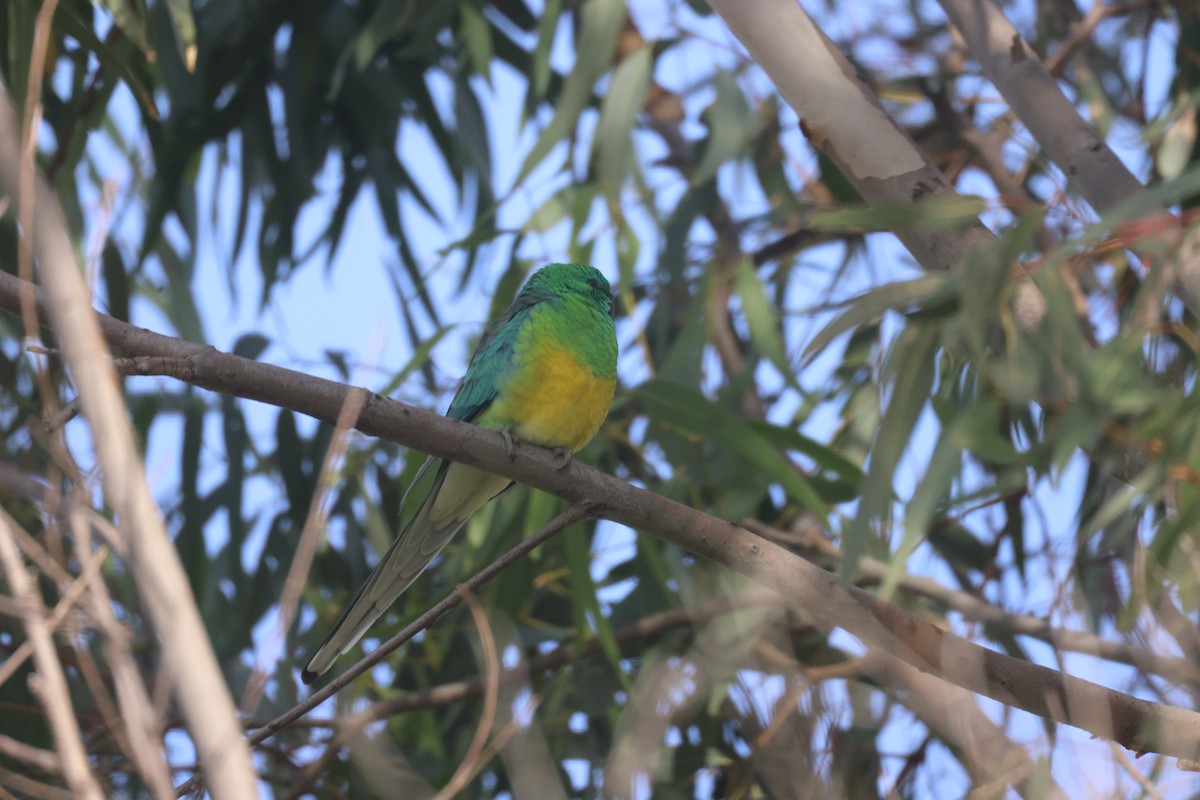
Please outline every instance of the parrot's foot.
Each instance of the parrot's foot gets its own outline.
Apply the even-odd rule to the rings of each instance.
[[[569,450],[564,447],[558,447],[552,449],[554,467],[560,472],[566,469],[571,463],[573,459]]]
[[[516,448],[520,446],[520,439],[509,430],[504,430],[502,434],[505,443],[506,451],[510,461],[515,461]]]

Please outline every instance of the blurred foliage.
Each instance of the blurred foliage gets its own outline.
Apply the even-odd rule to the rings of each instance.
[[[759,521],[786,543],[848,576],[865,556],[888,564],[882,595],[1021,658],[1033,657],[1012,631],[974,628],[899,584],[917,569],[987,602],[1139,642],[1161,623],[1184,649],[1200,604],[1194,530],[1200,519],[1200,409],[1195,397],[1196,323],[1173,296],[1155,297],[1140,281],[1174,254],[1131,255],[1130,227],[1150,208],[1128,208],[1097,223],[1062,195],[1066,181],[987,95],[993,93],[932,4],[864,5],[854,29],[809,4],[895,115],[969,198],[913,208],[864,207],[836,168],[801,141],[794,116],[732,47],[704,4],[498,0],[422,3],[415,0],[61,0],[50,37],[38,160],[57,188],[104,309],[121,319],[166,321],[183,338],[208,342],[216,310],[199,306],[194,289],[202,242],[216,241],[230,296],[271,311],[296,273],[320,267],[351,283],[356,269],[388,271],[414,355],[372,388],[441,407],[446,393],[431,362],[438,348],[471,346],[448,332],[447,297],[472,290],[502,310],[530,270],[551,257],[594,262],[617,279],[622,385],[608,422],[580,459],[723,519]],[[948,769],[927,747],[941,735],[852,667],[853,648],[799,610],[684,617],[642,636],[633,627],[738,591],[747,583],[659,541],[602,523],[562,535],[500,576],[484,593],[505,663],[572,653],[530,677],[538,705],[516,748],[484,764],[468,795],[510,797],[543,772],[579,798],[626,786],[653,797],[830,797],[917,796]],[[232,693],[241,695],[258,660],[333,432],[292,414],[174,384],[127,381],[130,415],[146,451],[171,453],[173,482],[155,484]],[[1082,43],[1071,1],[1008,9],[1044,57],[1065,51],[1060,79],[1097,126],[1144,133],[1130,159],[1155,168],[1159,201],[1189,207],[1196,199],[1196,10],[1133,2],[1107,16]],[[401,494],[424,456],[357,437],[328,499],[330,521],[282,660],[254,717],[282,713],[299,699],[298,670],[398,529]],[[24,353],[19,321],[0,317],[0,500],[68,571],[83,563],[45,491],[90,504],[95,490],[71,465],[89,460],[86,436],[69,425],[65,451],[41,423],[53,408],[34,380],[39,367],[57,406],[73,396],[58,359]],[[446,784],[467,751],[482,709],[478,696],[395,715],[326,764],[311,788],[320,797],[362,797]],[[560,501],[518,486],[481,512],[355,652],[381,642],[561,509]],[[339,713],[480,675],[470,617],[455,614],[338,696]],[[103,659],[101,640],[86,630],[61,639],[93,765],[114,795],[145,792],[111,735],[79,652]],[[948,274],[920,275],[887,233],[906,225],[953,226],[982,213],[999,238]],[[0,78],[18,106],[24,103],[38,3],[16,0],[0,7]],[[286,794],[332,732],[292,727],[257,755],[264,782]],[[46,748],[52,745],[21,671],[0,685],[0,733]],[[377,211],[396,260],[348,266],[337,257],[363,199]],[[115,559],[105,571],[151,685],[158,657],[125,568]],[[1177,75],[1168,92],[1147,79],[1142,58],[1163,26],[1179,29]],[[1049,313],[1035,334],[1013,316],[1019,261],[1030,264]],[[15,209],[0,207],[0,266],[16,272]],[[281,351],[259,330],[245,330],[233,351],[277,361]],[[1128,330],[1133,309],[1149,302],[1163,319],[1154,331]],[[0,654],[11,655],[23,637],[15,620],[0,616]],[[325,368],[348,380],[360,355],[329,351]],[[519,108],[520,131],[502,129],[498,108]],[[433,146],[406,151],[402,137],[415,130]],[[804,711],[772,726],[775,704]],[[632,746],[642,777],[621,772]],[[1133,689],[1163,696],[1144,674]],[[47,604],[65,588],[44,578]],[[435,199],[452,191],[455,215]]]

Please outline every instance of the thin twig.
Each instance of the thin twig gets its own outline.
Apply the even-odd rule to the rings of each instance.
[[[53,733],[61,763],[63,776],[76,797],[100,800],[103,796],[90,769],[78,724],[71,706],[69,690],[55,648],[36,586],[31,580],[14,542],[6,515],[0,515],[0,561],[9,586],[25,607],[24,620],[29,642],[33,649],[37,672],[31,679],[31,687],[44,707]]]
[[[1200,667],[1186,659],[1165,655],[1106,640],[1085,631],[1075,631],[1053,626],[1047,620],[1028,614],[1011,613],[964,591],[950,588],[930,578],[904,573],[896,585],[901,590],[933,600],[961,614],[965,620],[985,623],[1018,635],[1029,636],[1048,643],[1057,648],[1134,666],[1144,671],[1160,675],[1178,683],[1200,685]],[[798,549],[803,554],[841,561],[841,550],[819,536],[800,536],[782,531],[757,520],[747,519],[741,523],[748,529],[764,537]],[[884,581],[890,568],[879,560],[864,556],[859,559],[854,582],[860,586],[870,586]]]
[[[1162,796],[1153,782],[1136,766],[1123,749],[1109,741],[1110,748],[1116,761],[1142,789],[1144,796],[1150,800],[1162,800]]]
[[[78,577],[70,584],[59,600],[46,622],[47,631],[52,634],[78,603],[90,580],[97,575],[107,555],[107,548],[101,548],[91,557]],[[0,665],[0,685],[8,680],[33,652],[32,640],[26,640]],[[0,525],[6,525],[8,530],[12,531],[14,524],[9,516],[0,511]]]
[[[623,648],[635,641],[652,638],[667,630],[699,624],[716,616],[750,608],[779,605],[782,601],[775,593],[759,588],[752,588],[696,607],[671,609],[653,614],[612,632],[617,646]],[[381,701],[368,708],[371,714],[369,722],[412,711],[443,706],[476,696],[483,691],[483,681],[477,677],[445,684]],[[585,641],[565,643],[548,652],[528,659],[526,671],[531,675],[545,673],[582,658],[597,655],[603,651],[600,637],[594,636]],[[502,679],[504,683],[524,679],[519,673],[505,672]]]
[[[1046,60],[1046,70],[1052,75],[1058,77],[1068,61],[1080,47],[1087,43],[1098,25],[1107,18],[1131,13],[1144,5],[1140,3],[1121,5],[1107,5],[1100,0],[1095,0],[1088,12],[1072,29],[1068,38],[1064,40]]]
[[[434,800],[449,800],[465,787],[486,762],[481,759],[495,716],[500,679],[500,666],[494,638],[483,610],[469,589],[462,589],[461,594],[469,609],[479,635],[485,663],[486,687],[482,712],[466,754],[459,764],[450,780],[435,796]]]
[[[22,793],[25,798],[37,798],[41,800],[75,800],[72,792],[50,785],[39,782],[19,773],[0,767],[0,785],[6,786]]]
[[[56,560],[28,533],[22,529],[6,511],[0,508],[0,513],[9,525],[15,543],[18,547],[33,563],[43,574],[61,588],[68,586],[73,579],[69,572]]]
[[[489,763],[508,743],[522,728],[521,717],[532,719],[538,708],[540,702],[538,697],[530,695],[520,715],[514,713],[511,719],[495,733],[491,741],[483,751],[478,762],[480,766]],[[446,794],[447,798],[453,796]],[[437,797],[441,798],[441,792]]]
[[[319,719],[309,718],[298,719],[288,724],[336,729],[320,756],[310,762],[291,785],[292,797],[302,796],[347,745],[369,724],[401,714],[444,706],[477,697],[484,692],[485,682],[479,677],[452,682],[376,702],[366,708],[343,717]],[[621,649],[635,641],[649,639],[671,629],[694,625],[720,615],[750,608],[779,605],[781,599],[774,593],[758,588],[752,588],[691,608],[674,608],[650,615],[613,631],[613,638]],[[559,645],[552,650],[528,660],[525,673],[542,674],[583,658],[602,653],[601,639],[594,635],[582,643],[573,641]],[[500,674],[499,684],[507,685],[525,680],[524,673],[503,670]],[[497,733],[484,755],[485,762],[491,759],[486,753],[503,747],[502,734]],[[268,723],[245,719],[248,728],[264,728]],[[823,676],[810,677],[814,682]]]
[[[104,581],[98,571],[89,576],[92,615],[105,637],[105,654],[110,669],[125,730],[129,757],[155,800],[169,800],[174,793],[160,731],[140,673],[131,653],[129,631],[116,618],[111,597]],[[92,549],[91,524],[84,506],[76,505],[69,514],[78,547],[83,553]],[[108,547],[101,545],[96,552],[106,552]]]
[[[953,748],[959,761],[976,786],[980,797],[1002,797],[1004,786],[1013,786],[1020,796],[1045,800],[1066,800],[1067,795],[1051,778],[1043,786],[1029,780],[1033,767],[1033,761],[1028,751],[1008,738],[1007,734],[982,711],[973,695],[934,676],[923,673],[882,651],[874,651],[858,659],[860,673],[891,693],[904,696],[904,705],[946,744]]]
[[[80,674],[88,688],[90,696],[102,721],[105,732],[115,740],[117,746],[122,753],[128,754],[130,750],[128,739],[124,730],[112,696],[101,674],[99,667],[86,643],[77,636],[71,636],[70,640],[76,657],[71,664]]]
[[[757,752],[769,745],[784,723],[792,713],[797,711],[800,698],[811,688],[812,684],[803,674],[798,674],[793,686],[784,694],[774,706],[774,712],[767,726],[750,742],[751,748],[751,757]]]
[[[15,760],[21,761],[46,773],[54,774],[61,772],[61,763],[58,755],[52,751],[32,746],[3,734],[0,734],[0,754]]]
[[[374,720],[369,708],[332,720],[335,733],[330,737],[320,755],[310,761],[292,782],[285,800],[296,800],[307,795],[311,795],[310,788],[319,778],[327,772],[329,766],[349,743],[359,736],[364,728]]]
[[[592,505],[584,503],[570,506],[531,536],[523,540],[461,585],[394,636],[322,688],[248,737],[247,741],[252,745],[262,742],[335,694],[359,676],[381,662],[388,656],[461,602],[464,590],[475,591],[512,564],[572,524],[591,518],[596,514]],[[194,791],[200,786],[200,773],[175,789],[178,797]]]
[[[58,0],[46,0],[40,7],[36,21],[28,71],[23,119],[24,125],[19,128],[19,151],[17,155],[17,206],[20,229],[26,233],[18,238],[18,276],[32,284],[33,278],[33,249],[29,232],[33,230],[35,221],[34,187],[36,175],[35,158],[43,110],[41,100],[42,84],[45,73],[45,61],[52,29],[52,23]],[[37,340],[39,332],[39,322],[32,290],[21,294],[21,314],[27,339]],[[57,408],[57,397],[46,370],[34,363],[33,371],[43,405],[52,416]]]
[[[71,400],[67,403],[58,411],[51,416],[45,417],[42,421],[43,427],[46,433],[53,434],[61,430],[71,421],[79,415],[81,408],[77,397]]]

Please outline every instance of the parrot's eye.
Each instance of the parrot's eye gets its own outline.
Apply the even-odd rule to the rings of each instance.
[[[587,281],[588,285],[594,290],[599,290],[599,285],[598,281],[594,278],[588,278]]]

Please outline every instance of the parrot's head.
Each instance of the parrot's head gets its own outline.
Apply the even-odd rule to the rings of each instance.
[[[590,265],[555,263],[543,267],[530,278],[522,292],[581,299],[613,317],[615,310],[615,303],[610,284],[601,272]]]

